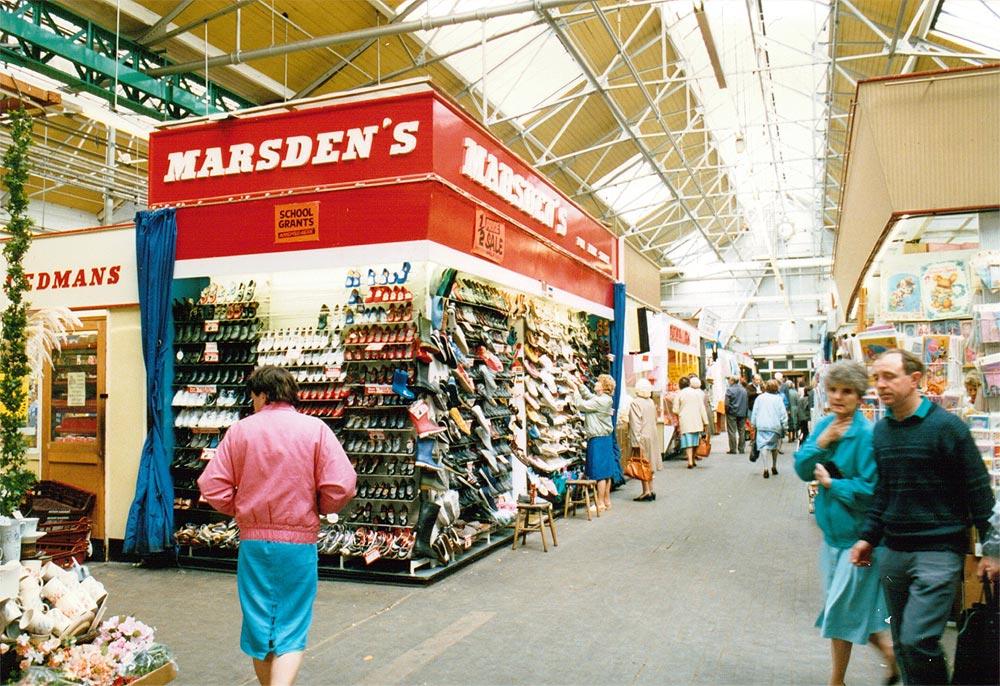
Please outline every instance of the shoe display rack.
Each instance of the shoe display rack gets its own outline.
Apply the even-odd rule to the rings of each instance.
[[[289,370],[299,386],[298,412],[325,420],[338,437],[357,474],[357,495],[333,523],[322,521],[318,543],[320,576],[424,583],[449,573],[508,542],[516,510],[511,467],[518,460],[531,466],[529,477],[552,484],[549,477],[580,462],[584,453],[578,415],[570,402],[577,385],[595,378],[603,345],[584,317],[573,318],[553,306],[529,302],[482,281],[445,269],[440,279],[410,278],[408,263],[402,269],[380,268],[352,271],[326,294],[311,293],[312,304],[324,300],[317,319],[304,325],[308,312],[287,310],[297,299],[287,296],[275,312],[275,292],[271,292],[268,317],[259,313],[253,283],[207,287],[196,301],[175,302],[174,464],[176,533],[182,566],[234,569],[240,536],[235,522],[200,502],[196,480],[230,425],[252,412],[245,380],[256,365],[275,365]]]
[[[245,380],[257,363],[261,328],[255,283],[251,281],[227,287],[214,282],[204,289],[197,300],[187,299],[173,303],[175,361],[172,405],[174,414],[174,452],[171,470],[174,482],[174,517],[177,524],[176,537],[182,557],[202,554],[207,550],[226,556],[234,556],[238,538],[235,525],[228,516],[218,513],[200,500],[196,479],[213,455],[227,428],[253,411]]]
[[[319,545],[321,564],[334,565],[342,569],[356,564],[385,566],[394,562],[410,565],[414,539],[413,527],[419,508],[419,479],[415,461],[416,449],[414,429],[406,414],[414,395],[407,388],[414,374],[413,350],[417,332],[414,316],[414,296],[408,285],[409,263],[399,272],[369,270],[366,280],[359,272],[349,272],[346,283],[348,291],[342,335],[344,379],[351,395],[345,407],[345,420],[336,432],[357,473],[357,495],[342,513],[336,525],[325,525],[321,530]]]

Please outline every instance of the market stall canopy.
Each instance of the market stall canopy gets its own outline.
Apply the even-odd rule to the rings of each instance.
[[[982,67],[918,74],[905,77],[876,79],[860,82],[852,115],[848,149],[848,165],[834,260],[834,279],[845,312],[850,313],[867,268],[875,256],[893,222],[904,215],[918,215],[1000,207],[1000,119],[997,115],[997,105],[1000,101],[1000,64]]]

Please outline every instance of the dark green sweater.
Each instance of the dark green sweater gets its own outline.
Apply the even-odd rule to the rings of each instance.
[[[873,434],[873,449],[878,470],[878,478],[871,509],[862,528],[860,538],[876,546],[883,540],[889,548],[900,551],[930,551],[951,550],[964,555],[968,547],[967,528],[974,523],[984,536],[994,501],[987,471],[969,430],[959,418],[931,403],[925,398],[914,414],[900,421],[888,416],[876,425]]]

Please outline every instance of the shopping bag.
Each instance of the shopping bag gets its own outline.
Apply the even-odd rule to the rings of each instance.
[[[1000,683],[1000,652],[997,647],[1000,642],[1000,600],[992,583],[988,581],[983,581],[983,602],[976,603],[961,612],[957,625],[958,629],[952,684],[973,685]]]
[[[706,457],[710,455],[711,451],[711,438],[707,433],[700,436],[699,443],[695,451],[697,456],[702,457]]]
[[[632,478],[642,481],[651,481],[653,477],[651,466],[648,460],[642,456],[639,448],[633,448],[624,469],[624,474]]]

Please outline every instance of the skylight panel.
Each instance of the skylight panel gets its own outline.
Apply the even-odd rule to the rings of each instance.
[[[416,32],[416,36],[438,54],[450,52],[461,46],[474,46],[444,60],[482,94],[485,90],[486,98],[503,116],[515,116],[529,111],[565,92],[585,77],[580,68],[563,47],[558,38],[533,11],[489,19],[485,23],[469,22],[428,31]],[[488,0],[430,0],[414,14],[433,17],[485,9],[496,5]],[[490,41],[481,47],[485,32],[486,37],[512,31],[516,32]]]
[[[608,206],[615,210],[622,220],[633,226],[640,220],[668,201],[671,195],[651,166],[640,155],[636,155],[595,183],[597,194]]]
[[[995,3],[984,0],[943,0],[939,13],[934,22],[933,32],[952,41],[968,46],[973,49],[1000,52],[1000,10]]]

